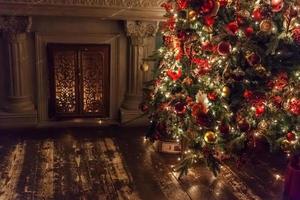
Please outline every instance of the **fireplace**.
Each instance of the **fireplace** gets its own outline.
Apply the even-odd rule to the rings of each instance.
[[[110,44],[65,44],[51,43],[47,45],[49,77],[50,94],[49,99],[49,119],[55,119],[76,117],[108,117],[109,115],[110,67]]]

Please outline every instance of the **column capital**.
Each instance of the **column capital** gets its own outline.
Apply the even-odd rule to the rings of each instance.
[[[148,37],[154,37],[157,32],[158,28],[158,22],[144,21],[126,21],[126,30],[127,36],[129,36],[130,37],[133,44],[136,45],[143,45],[144,39]]]
[[[18,34],[30,32],[31,30],[32,22],[32,18],[27,16],[0,16],[0,30],[7,38],[14,39]]]

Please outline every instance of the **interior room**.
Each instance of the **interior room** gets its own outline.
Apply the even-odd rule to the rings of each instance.
[[[300,200],[300,46],[300,0],[260,0],[256,1],[238,0],[0,0],[0,200],[96,200]]]

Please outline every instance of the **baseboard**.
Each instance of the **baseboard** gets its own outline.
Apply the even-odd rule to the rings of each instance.
[[[121,125],[124,126],[147,126],[149,123],[148,116],[144,115],[141,111],[137,110],[130,110],[123,108],[120,109],[121,119]]]
[[[37,114],[36,112],[20,113],[16,113],[0,112],[0,128],[13,128],[32,127],[36,127],[37,125]]]

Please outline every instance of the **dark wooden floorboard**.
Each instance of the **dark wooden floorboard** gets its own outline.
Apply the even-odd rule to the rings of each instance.
[[[15,133],[1,132],[0,139],[0,200],[26,199],[31,200],[58,200],[62,199],[69,200],[185,200],[281,200],[283,179],[275,180],[275,174],[284,175],[285,160],[272,160],[272,156],[264,155],[253,163],[249,163],[241,167],[237,167],[235,163],[225,163],[219,176],[215,177],[204,165],[196,164],[194,168],[189,171],[188,175],[178,179],[178,174],[170,169],[176,162],[177,156],[158,153],[154,145],[145,141],[143,136],[145,129],[125,128],[117,128],[95,129],[85,128],[87,129],[50,129],[28,130]]]

